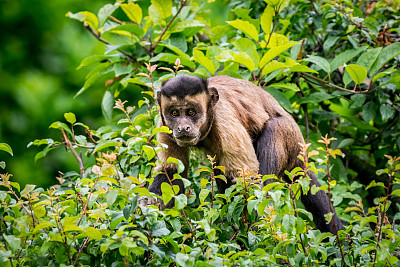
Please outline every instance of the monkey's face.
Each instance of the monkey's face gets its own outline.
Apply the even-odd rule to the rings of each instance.
[[[187,96],[182,99],[180,99],[174,96],[170,97],[162,96],[160,100],[162,117],[163,122],[172,132],[171,136],[178,145],[183,147],[188,146],[194,146],[208,134],[209,126],[208,104],[210,100],[207,94],[204,93],[192,96]]]

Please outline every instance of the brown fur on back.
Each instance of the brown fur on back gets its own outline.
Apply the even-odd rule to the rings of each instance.
[[[236,177],[239,170],[245,166],[258,172],[259,164],[254,148],[253,143],[261,133],[267,121],[275,117],[287,117],[285,129],[292,129],[293,133],[287,133],[282,135],[282,139],[286,136],[297,136],[285,150],[290,151],[298,147],[298,142],[303,142],[301,133],[297,125],[293,119],[279,104],[272,96],[261,88],[255,85],[250,82],[225,76],[217,76],[208,79],[208,87],[214,87],[218,90],[219,100],[214,109],[214,122],[210,133],[204,142],[204,147],[205,153],[217,156],[218,163],[225,166],[229,175]],[[283,165],[287,164],[287,157],[280,162]]]
[[[220,122],[229,119],[221,116],[227,114],[231,119],[232,115],[228,113],[234,113],[249,132],[252,138],[256,138],[264,126],[264,124],[270,117],[285,116],[290,116],[278,103],[271,95],[259,87],[247,81],[226,76],[216,76],[208,79],[208,86],[217,88],[220,98],[215,108],[218,112],[216,114],[216,120]],[[229,111],[227,113],[219,112],[222,108]]]

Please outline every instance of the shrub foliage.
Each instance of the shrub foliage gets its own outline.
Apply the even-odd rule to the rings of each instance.
[[[73,112],[65,113],[64,122],[56,121],[49,127],[60,132],[61,140],[37,139],[29,145],[45,147],[36,155],[36,161],[58,147],[65,147],[77,160],[77,170],[59,174],[57,184],[45,190],[30,183],[22,189],[7,173],[1,174],[0,189],[0,262],[2,266],[84,265],[107,266],[173,265],[186,266],[268,266],[272,265],[309,266],[370,266],[398,265],[400,254],[399,209],[400,185],[400,151],[399,95],[397,89],[400,85],[399,62],[399,3],[395,1],[291,1],[281,0],[216,2],[212,1],[163,0],[159,1],[121,1],[103,6],[97,14],[87,11],[66,15],[82,22],[83,26],[102,44],[104,53],[84,59],[78,68],[89,69],[83,86],[77,96],[90,89],[93,84],[103,82],[105,90],[101,105],[103,113],[109,124],[96,130],[78,121]],[[205,156],[192,151],[190,177],[180,177],[184,166],[177,159],[169,158],[180,170],[172,179],[183,179],[187,194],[175,196],[176,189],[166,182],[162,186],[162,199],[166,202],[175,198],[175,208],[161,211],[154,205],[146,205],[147,198],[156,197],[146,189],[146,184],[152,182],[157,153],[164,148],[155,138],[158,132],[169,132],[166,127],[156,127],[159,116],[153,97],[163,80],[188,72],[204,77],[212,75],[227,75],[253,81],[273,95],[299,122],[307,142],[299,156],[305,163],[305,169],[297,168],[287,173],[289,180],[285,182],[281,177],[261,176],[244,167],[236,183],[221,195],[215,189],[215,179],[225,179],[223,175],[214,177],[213,170],[218,167],[224,173],[224,166],[216,166],[212,155]],[[301,191],[314,193],[318,190],[326,190],[346,228],[336,236],[315,230],[311,214],[304,210],[299,200]],[[118,98],[122,90],[141,90],[144,97],[131,106]],[[315,172],[324,184],[321,188],[309,187],[308,170]],[[13,154],[10,146],[0,142],[0,150]],[[273,177],[276,181],[263,188],[260,183]],[[331,213],[325,219],[332,220]]]

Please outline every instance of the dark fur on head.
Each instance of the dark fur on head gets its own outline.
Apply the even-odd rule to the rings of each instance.
[[[196,76],[184,75],[176,77],[172,78],[162,83],[162,87],[161,92],[164,95],[168,97],[175,96],[182,100],[186,96],[191,96],[206,92],[207,94],[207,88],[208,84],[207,80]]]

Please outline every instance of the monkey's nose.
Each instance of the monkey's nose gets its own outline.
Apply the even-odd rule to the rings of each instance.
[[[184,131],[187,133],[191,130],[191,127],[188,125],[184,126],[178,126],[177,129],[180,134],[183,130]]]

